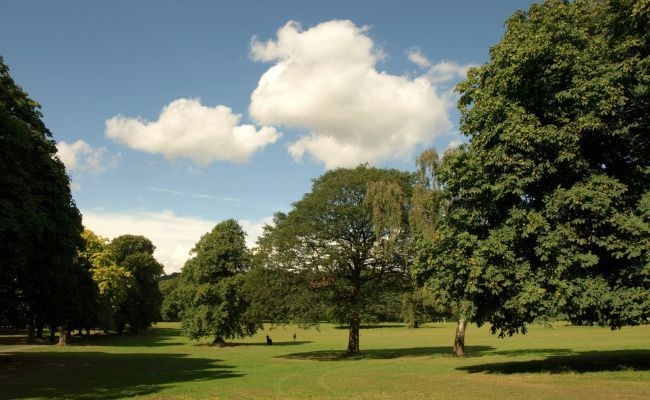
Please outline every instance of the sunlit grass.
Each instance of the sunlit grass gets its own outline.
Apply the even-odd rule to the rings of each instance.
[[[27,345],[7,336],[0,337],[0,398],[116,399],[125,398],[172,399],[331,399],[340,398],[371,399],[498,399],[506,398],[551,399],[576,398],[605,399],[646,399],[650,390],[650,326],[625,328],[619,331],[593,327],[574,327],[563,324],[548,326],[531,326],[528,334],[499,340],[485,328],[469,327],[466,340],[468,357],[461,359],[452,358],[451,351],[454,324],[448,322],[411,330],[395,324],[361,330],[361,356],[346,357],[347,330],[324,324],[320,329],[302,330],[292,327],[281,327],[259,332],[255,337],[236,341],[224,347],[211,346],[208,338],[203,342],[191,342],[180,336],[177,324],[160,324],[146,333],[136,336],[76,339],[71,346]],[[263,339],[267,333],[273,338],[274,346],[266,346]]]

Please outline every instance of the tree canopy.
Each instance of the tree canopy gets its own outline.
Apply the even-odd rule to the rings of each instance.
[[[159,318],[162,296],[158,284],[158,279],[163,273],[163,266],[154,258],[153,254],[155,247],[150,240],[143,236],[126,234],[114,238],[107,246],[107,250],[116,266],[128,272],[132,277],[131,285],[126,288],[126,295],[114,316],[114,321],[117,331],[121,332],[128,326],[130,331],[135,332],[148,327]],[[113,270],[112,273],[118,273],[118,270]]]
[[[81,216],[72,198],[69,182],[64,166],[57,157],[55,143],[50,132],[43,123],[39,104],[33,100],[13,81],[3,60],[0,56],[0,188],[0,296],[0,318],[14,325],[27,324],[29,328],[29,339],[33,342],[36,324],[63,324],[74,311],[67,309],[70,304],[62,295],[67,292],[80,292],[80,285],[89,282],[82,278],[84,266],[75,262],[77,251],[81,246]]]
[[[330,306],[335,318],[347,321],[350,327],[348,346],[348,353],[359,353],[359,328],[362,318],[367,318],[377,311],[377,303],[381,301],[381,292],[399,287],[404,280],[406,264],[400,244],[406,239],[407,199],[410,195],[412,175],[395,170],[385,170],[362,165],[353,169],[338,169],[327,172],[313,182],[312,190],[295,203],[288,214],[276,214],[275,226],[267,228],[258,248],[269,255],[266,261],[268,268],[278,268],[309,276],[311,280],[307,284],[310,290],[319,294],[322,300]]]
[[[257,322],[248,318],[246,313],[248,305],[242,290],[244,283],[243,273],[250,268],[248,251],[245,245],[245,233],[236,220],[228,219],[218,224],[209,232],[203,235],[191,251],[193,257],[188,260],[183,267],[178,285],[174,295],[181,309],[182,329],[185,335],[193,339],[209,336],[214,338],[215,343],[222,343],[227,339],[249,336],[255,333],[258,327]]]
[[[614,328],[646,322],[650,314],[650,150],[648,112],[650,108],[650,3],[646,1],[584,1],[569,2],[551,1],[533,5],[527,12],[518,12],[508,19],[504,39],[490,50],[490,62],[469,71],[467,80],[456,87],[460,95],[461,131],[470,138],[468,144],[446,154],[437,172],[447,204],[444,221],[427,251],[421,252],[417,273],[430,289],[462,305],[469,317],[479,324],[488,323],[502,335],[525,331],[526,324],[542,316],[564,315],[574,324],[603,324]]]

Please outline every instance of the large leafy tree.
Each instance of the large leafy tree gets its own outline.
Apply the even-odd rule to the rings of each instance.
[[[338,169],[327,172],[313,182],[312,190],[294,204],[290,213],[276,215],[274,227],[269,227],[260,241],[260,249],[271,256],[267,258],[268,268],[280,268],[309,277],[308,288],[314,293],[318,293],[333,312],[335,318],[349,322],[348,353],[359,353],[359,329],[362,318],[370,318],[378,311],[377,302],[381,301],[383,292],[397,288],[404,282],[406,261],[402,250],[407,234],[407,201],[410,195],[412,175],[400,171],[379,169],[362,165],[353,169]],[[315,304],[322,308],[321,302]]]
[[[247,317],[248,302],[243,294],[244,274],[249,268],[249,255],[245,243],[245,233],[236,220],[228,219],[216,225],[212,230],[201,237],[192,250],[193,257],[188,260],[183,267],[178,285],[174,295],[180,302],[183,334],[193,339],[209,336],[213,338],[215,343],[221,344],[227,339],[249,336],[256,332],[258,325],[255,321]]]
[[[127,325],[132,332],[137,332],[142,329],[147,328],[159,318],[162,296],[158,284],[158,279],[163,273],[163,266],[154,258],[153,254],[155,247],[150,240],[143,236],[126,234],[115,238],[108,244],[107,249],[114,264],[129,272],[133,279],[132,284],[126,291],[126,297],[121,303],[114,317],[115,326],[118,332],[122,332]]]
[[[648,111],[650,107],[650,3],[646,0],[586,1],[548,1],[513,15],[507,22],[507,30],[501,42],[491,49],[489,63],[470,70],[466,81],[459,85],[462,132],[469,137],[470,143],[445,157],[438,173],[449,203],[442,232],[427,262],[421,263],[420,277],[432,288],[462,303],[468,315],[478,323],[489,323],[502,335],[525,331],[525,325],[540,316],[564,313],[572,323],[609,325],[613,328],[643,323],[650,317],[650,148]]]
[[[64,166],[56,156],[56,147],[51,133],[43,123],[39,105],[14,83],[4,62],[0,56],[0,188],[0,285],[0,318],[16,325],[27,324],[29,341],[34,341],[36,324],[62,324],[67,318],[69,304],[63,294],[80,289],[74,285],[83,285],[83,265],[74,262],[77,250],[81,245],[81,216],[72,199],[69,182]]]
[[[129,291],[135,284],[133,274],[125,268],[117,265],[108,249],[109,240],[100,236],[86,228],[82,234],[85,244],[84,249],[79,253],[79,258],[85,260],[90,266],[91,276],[97,287],[97,305],[95,311],[96,325],[106,330],[112,330],[116,328],[114,320],[122,304],[126,302]]]

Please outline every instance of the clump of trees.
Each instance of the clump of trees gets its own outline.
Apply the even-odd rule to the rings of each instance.
[[[32,100],[12,79],[3,60],[0,56],[0,188],[0,315],[0,320],[5,324],[28,327],[28,342],[34,342],[37,332],[45,324],[58,327],[66,327],[74,320],[82,319],[85,310],[80,305],[81,298],[70,299],[67,294],[81,297],[84,291],[80,288],[88,281],[88,269],[76,259],[77,250],[81,245],[81,216],[72,198],[64,166],[56,156],[56,149],[51,133],[42,122],[39,104]]]
[[[55,143],[50,132],[41,120],[40,105],[31,99],[12,79],[2,57],[0,57],[0,302],[0,326],[27,327],[28,343],[34,343],[37,337],[42,337],[44,327],[50,327],[50,339],[54,341],[54,332],[59,331],[59,343],[65,344],[73,330],[98,327],[123,331],[125,327],[135,331],[150,325],[157,318],[161,298],[157,283],[163,267],[153,258],[153,246],[147,238],[125,235],[110,242],[83,229],[80,214],[72,198],[69,179],[64,166],[57,156]]]

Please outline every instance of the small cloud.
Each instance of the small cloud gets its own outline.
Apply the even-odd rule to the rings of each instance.
[[[456,140],[451,140],[447,145],[445,149],[445,151],[450,150],[457,148],[462,145],[466,141]]]
[[[412,48],[407,51],[407,55],[409,60],[417,65],[422,68],[425,69],[429,68],[431,66],[431,62],[421,53],[419,49]]]
[[[434,84],[447,83],[460,80],[466,78],[468,70],[476,65],[472,64],[461,65],[453,62],[444,61],[431,66],[426,73],[427,78]]]
[[[83,140],[78,140],[72,144],[62,141],[57,143],[57,151],[59,158],[64,164],[67,171],[80,173],[89,172],[94,174],[98,174],[110,169],[115,168],[119,159],[119,155],[106,158],[106,148],[94,148]]]
[[[199,194],[187,193],[175,190],[163,188],[147,186],[146,185],[145,189],[158,192],[170,194],[178,196],[187,196],[202,199],[212,200],[216,200],[230,202],[240,202],[243,200],[224,196],[219,196],[207,194]]]
[[[119,115],[106,120],[106,136],[134,149],[162,155],[168,159],[174,161],[180,158],[189,158],[199,165],[205,166],[215,161],[226,161],[240,163],[246,161],[256,152],[278,140],[281,135],[275,128],[264,126],[258,129],[254,125],[240,124],[241,114],[234,114],[229,107],[219,105],[212,107],[202,105],[198,99],[186,99],[182,98],[173,101],[163,108],[157,121],[151,122],[136,118],[130,118]]]

